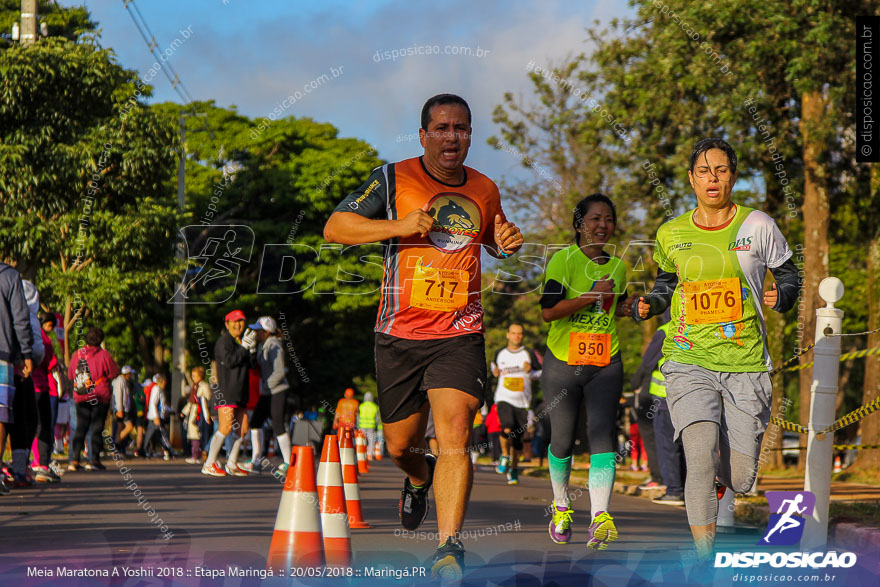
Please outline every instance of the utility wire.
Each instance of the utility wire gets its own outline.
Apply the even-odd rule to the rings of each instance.
[[[132,20],[148,47],[151,54],[161,66],[162,71],[178,95],[185,104],[194,102],[193,98],[168,60],[162,60],[157,50],[158,44],[154,35],[134,0],[122,0],[122,1]]]

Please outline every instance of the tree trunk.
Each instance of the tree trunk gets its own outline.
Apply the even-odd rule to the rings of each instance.
[[[136,340],[138,350],[144,365],[145,373],[155,372],[155,364],[153,358],[153,351],[145,335],[142,332],[137,334]]]
[[[153,356],[155,369],[164,371],[165,357],[165,349],[162,343],[162,340],[160,336],[153,336]]]
[[[880,302],[877,297],[880,293],[880,284],[877,273],[880,268],[880,236],[872,208],[869,228],[871,239],[869,245],[867,264],[868,297],[868,330],[880,329]],[[865,356],[865,371],[862,406],[867,404],[880,396],[880,355]],[[873,414],[861,421],[861,444],[880,444],[880,415]],[[880,450],[860,450],[853,466],[859,468],[880,467]],[[871,170],[871,185],[872,201],[876,201],[880,193],[880,164],[874,163]],[[880,332],[868,335],[867,348],[874,348],[880,346]]]
[[[804,199],[802,209],[804,225],[804,260],[803,305],[800,315],[800,322],[804,327],[798,334],[800,348],[804,348],[814,341],[816,324],[815,311],[819,305],[818,292],[819,282],[829,274],[829,245],[828,241],[829,207],[826,171],[823,167],[822,158],[825,148],[824,143],[814,130],[821,125],[828,103],[821,91],[805,92],[802,97],[801,117],[799,128],[803,137],[804,151]],[[812,369],[804,369],[799,372],[800,405],[798,421],[805,426],[809,421],[811,397]],[[799,469],[804,469],[806,462],[806,450],[801,450],[799,457]],[[810,360],[813,354],[809,353],[800,358],[801,365]]]
[[[66,366],[70,364],[70,339],[71,307],[72,303],[70,299],[66,299],[64,306],[63,322],[64,334],[64,358]]]

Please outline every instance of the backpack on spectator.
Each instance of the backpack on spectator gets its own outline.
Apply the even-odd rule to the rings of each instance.
[[[78,363],[75,372],[75,377],[73,385],[73,391],[75,395],[87,395],[94,392],[95,386],[98,382],[92,380],[89,366],[82,349],[80,349]]]

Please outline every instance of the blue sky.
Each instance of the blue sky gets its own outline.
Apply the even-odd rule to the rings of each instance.
[[[420,107],[429,96],[446,91],[460,94],[470,102],[474,118],[474,141],[467,163],[496,180],[521,173],[516,156],[489,148],[484,139],[497,132],[490,113],[508,91],[531,99],[525,64],[548,65],[580,52],[589,52],[585,30],[596,18],[603,22],[628,13],[624,3],[554,0],[525,2],[452,0],[442,3],[413,2],[403,0],[294,2],[242,0],[136,0],[162,52],[178,39],[182,39],[168,59],[193,97],[198,100],[214,99],[219,106],[235,106],[248,117],[264,117],[291,95],[299,96],[283,113],[335,124],[342,136],[358,137],[372,144],[384,159],[397,160],[421,153],[420,145],[409,137],[418,130]],[[122,64],[146,76],[154,62],[121,0],[62,0],[61,5],[86,5],[102,30],[102,44],[115,50]],[[181,101],[161,73],[152,79],[156,101]],[[409,48],[431,53],[384,60],[381,53]],[[462,55],[462,47],[469,47],[472,55]]]

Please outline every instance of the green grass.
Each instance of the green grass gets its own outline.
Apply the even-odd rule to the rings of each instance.
[[[880,527],[880,500],[872,501],[832,501],[829,505],[829,518],[832,523],[856,523],[860,525],[872,527]],[[735,514],[737,522],[757,526],[765,524],[768,516],[767,503],[766,498],[759,496],[744,496],[736,498],[736,510]]]
[[[880,469],[874,468],[868,469],[849,469],[832,475],[832,480],[836,481],[866,484],[873,485],[880,485]]]
[[[758,469],[759,480],[762,477],[791,478],[801,478],[804,476],[804,472],[799,470],[794,466],[791,467],[775,468],[763,466]]]
[[[850,522],[873,527],[880,527],[880,500],[875,501],[861,502],[831,502],[829,509],[829,516],[832,521],[839,522]]]

